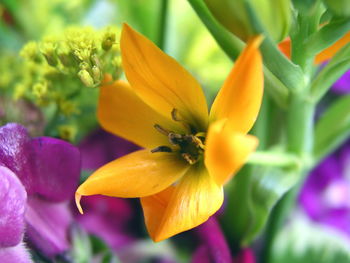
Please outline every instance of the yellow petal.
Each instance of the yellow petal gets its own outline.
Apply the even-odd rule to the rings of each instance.
[[[152,239],[154,240],[156,239],[155,235],[157,231],[161,221],[164,215],[165,210],[174,191],[175,186],[170,186],[164,190],[154,195],[149,196],[141,198],[141,202],[144,213],[145,222],[148,231]]]
[[[207,118],[208,112],[205,97],[198,82],[177,62],[172,58],[164,53],[149,40],[125,24],[124,24],[121,36],[121,45],[122,61],[126,76],[132,87],[143,100],[162,114],[169,117],[174,108],[178,110],[183,119],[190,123],[196,125],[197,129],[205,130],[207,123]]]
[[[159,132],[153,127],[156,123],[167,129],[178,132],[182,131],[178,123],[166,118],[155,111],[141,100],[125,81],[117,81],[110,85],[104,85],[100,87],[100,91],[98,109],[97,115],[100,123],[104,129],[146,148],[154,148],[163,145],[168,145],[169,143],[167,137]]]
[[[217,184],[221,185],[226,183],[241,167],[247,160],[250,153],[254,151],[258,144],[257,138],[253,136],[235,132],[229,125],[225,125],[225,121],[218,121],[210,125],[208,134],[206,140],[205,160],[205,164],[210,174],[215,180]]]
[[[145,220],[148,231],[153,240],[157,242],[163,240],[179,233],[195,227],[203,223],[221,207],[223,200],[223,189],[215,183],[204,167],[202,165],[198,166],[192,166],[180,181],[179,184],[159,194],[147,197],[141,198],[141,202],[144,212]]]
[[[350,30],[348,33],[344,35],[344,36],[331,46],[318,54],[315,59],[315,63],[318,64],[326,61],[330,59],[344,46],[348,43],[350,42]]]
[[[109,196],[129,198],[141,197],[155,194],[163,190],[183,176],[189,167],[187,162],[177,155],[173,153],[152,153],[148,150],[140,150],[122,157],[107,164],[100,168],[89,177],[76,191],[76,200],[80,201],[79,196],[86,196],[99,194]]]
[[[211,109],[210,116],[210,120],[213,121],[221,119],[227,119],[227,121],[237,132],[246,133],[251,129],[257,117],[261,104],[263,92],[263,68],[261,55],[258,48],[262,40],[261,36],[252,39],[247,45],[243,52],[238,59],[235,65],[218,94]]]

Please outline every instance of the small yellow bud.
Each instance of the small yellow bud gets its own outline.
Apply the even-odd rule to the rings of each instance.
[[[89,87],[93,87],[94,85],[94,81],[93,79],[87,70],[83,69],[78,72],[78,75],[81,80],[85,86]]]
[[[87,70],[91,67],[90,66],[87,62],[83,62],[79,63],[79,66],[81,70]]]
[[[59,104],[59,108],[62,113],[66,116],[69,116],[73,114],[79,113],[79,111],[76,106],[74,102],[72,101],[64,100],[60,100]]]
[[[37,83],[33,85],[32,90],[33,95],[34,95],[38,98],[40,99],[44,97],[47,93],[48,89],[47,87],[47,83],[45,82],[41,82],[43,83]]]
[[[92,67],[93,78],[95,82],[100,82],[101,80],[101,69],[100,71],[99,67],[95,66]]]
[[[101,45],[103,49],[103,50],[107,51],[111,49],[111,48],[116,42],[116,34],[110,30],[106,31],[108,32],[105,32],[102,38],[102,41]]]
[[[73,125],[61,125],[58,127],[59,137],[62,138],[64,140],[68,141],[73,142],[76,136],[77,132],[77,128]]]
[[[41,51],[42,53],[45,57],[48,64],[52,66],[56,66],[58,63],[58,61],[56,53],[57,43],[53,42],[55,41],[50,41],[46,40],[48,41],[44,41],[41,46]]]
[[[22,48],[19,55],[26,59],[31,60],[37,63],[42,61],[39,51],[38,44],[35,42],[34,41],[30,41]]]
[[[68,45],[64,42],[60,42],[59,46],[57,48],[57,55],[60,61],[64,66],[69,67],[75,65],[76,61],[75,62],[74,58],[71,53],[71,50]]]

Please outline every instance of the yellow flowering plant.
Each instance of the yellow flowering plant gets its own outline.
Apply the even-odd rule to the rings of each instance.
[[[100,88],[98,111],[99,122],[106,130],[133,142],[144,148],[109,163],[99,169],[86,180],[76,191],[76,203],[82,213],[80,202],[81,196],[100,194],[110,196],[129,198],[140,197],[148,232],[154,241],[160,241],[202,224],[221,207],[223,200],[223,186],[246,161],[250,153],[254,151],[258,143],[257,138],[247,134],[256,120],[262,100],[263,84],[262,59],[258,48],[263,37],[257,36],[250,40],[224,83],[211,108],[209,114],[207,104],[199,83],[181,66],[172,58],[164,53],[150,41],[125,24],[122,29],[121,43],[122,64],[129,83],[122,81],[108,83],[108,78]]]

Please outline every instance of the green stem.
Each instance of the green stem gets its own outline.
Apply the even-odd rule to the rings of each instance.
[[[158,47],[163,50],[164,50],[165,45],[166,33],[167,21],[168,9],[169,1],[167,0],[159,0],[161,1],[160,6],[160,13],[159,24],[158,41]]]
[[[218,44],[230,59],[234,61],[236,60],[244,46],[244,43],[236,37],[230,33],[217,22],[208,9],[205,4],[203,0],[188,0],[189,3],[212,35]]]
[[[294,94],[291,99],[290,107],[288,113],[288,125],[287,129],[288,145],[288,150],[293,153],[297,154],[305,160],[309,158],[312,152],[313,142],[313,137],[314,111],[315,107],[314,104],[309,101],[299,94]]]

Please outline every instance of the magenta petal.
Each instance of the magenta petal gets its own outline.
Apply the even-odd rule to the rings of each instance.
[[[31,169],[31,162],[30,158],[32,157],[31,149],[28,146],[30,142],[30,138],[26,129],[22,126],[15,123],[11,123],[4,126],[0,127],[0,165],[5,166],[15,173],[27,190],[29,195],[31,191],[30,186],[32,184]]]
[[[30,186],[34,191],[36,193],[51,201],[63,201],[72,198],[79,181],[81,163],[79,150],[74,146],[64,141],[47,137],[41,137],[31,140],[31,146],[33,153],[32,175],[36,177],[32,179],[33,185]]]
[[[24,211],[25,213],[27,195],[25,190],[23,186],[14,173],[7,168],[0,165],[0,248],[16,246],[22,239],[23,234],[24,230]]]
[[[249,248],[243,248],[238,255],[235,261],[233,262],[242,263],[255,263],[256,261],[253,251]]]
[[[28,200],[28,207],[25,216],[27,226],[26,235],[30,243],[37,249],[46,255],[51,257],[69,249],[68,230],[72,221],[72,217],[67,203],[53,203],[34,197],[30,197]]]
[[[207,246],[209,257],[210,255],[211,261],[209,262],[232,262],[232,257],[228,245],[217,221],[214,216],[205,223],[200,226],[195,230],[197,230],[203,244]],[[197,261],[192,261],[195,262]]]
[[[30,257],[29,253],[24,246],[23,243],[19,243],[17,246],[6,248],[0,248],[0,262],[3,263],[31,263],[33,262]]]
[[[46,199],[53,201],[61,201],[66,200],[72,197],[78,183],[80,172],[80,154],[78,149],[74,146],[64,141],[52,138],[43,137],[31,139],[23,125],[14,124],[8,124],[0,128],[0,165],[5,166],[15,173],[25,187],[28,195],[36,194],[40,195]]]

